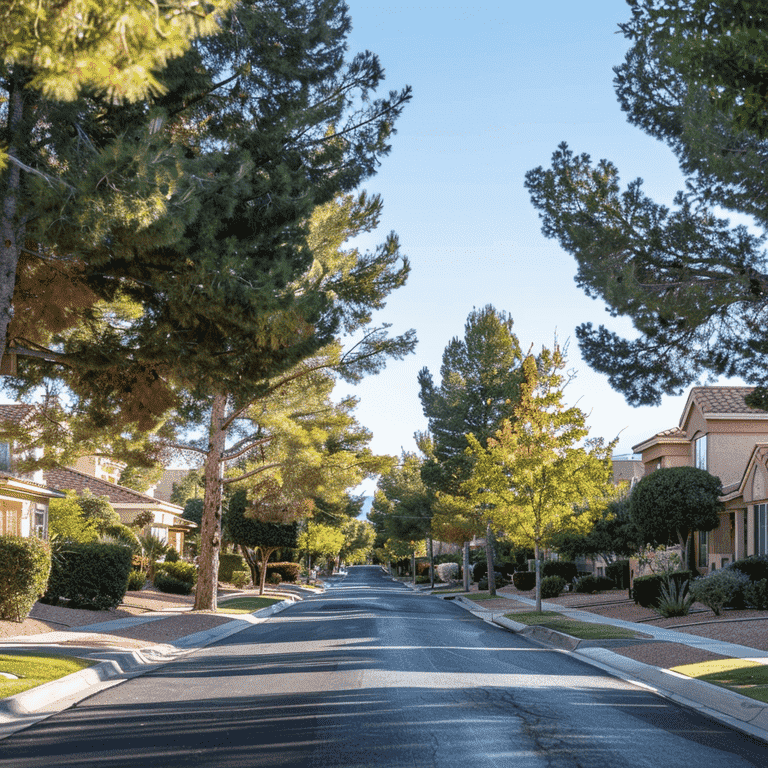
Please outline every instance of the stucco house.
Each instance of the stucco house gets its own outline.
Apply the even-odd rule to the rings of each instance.
[[[152,512],[153,520],[145,530],[175,548],[177,552],[182,553],[186,534],[198,527],[195,523],[181,517],[182,507],[96,477],[71,468],[59,468],[45,471],[45,481],[48,486],[59,491],[71,490],[80,495],[88,488],[94,496],[106,496],[124,524],[131,524],[141,512]]]
[[[724,507],[718,528],[708,533],[699,531],[694,542],[698,568],[703,572],[715,570],[745,556],[768,553],[768,412],[751,408],[744,402],[753,387],[723,387],[694,387],[690,392],[678,426],[662,431],[633,447],[634,451],[641,455],[645,475],[661,468],[684,466],[700,467],[719,477],[722,483]]]

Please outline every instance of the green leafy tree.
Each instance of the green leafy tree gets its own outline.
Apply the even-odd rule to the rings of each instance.
[[[308,554],[308,569],[316,558],[324,558],[328,559],[335,558],[344,546],[345,540],[344,532],[338,528],[313,522],[312,520],[307,520],[304,529],[298,535],[298,549]]]
[[[172,483],[171,502],[184,507],[188,501],[200,499],[201,503],[204,489],[202,474],[197,470],[192,470],[179,481]]]
[[[541,611],[541,584],[540,561],[542,548],[550,545],[555,534],[568,530],[588,531],[593,523],[590,511],[602,503],[611,486],[611,454],[614,444],[605,445],[602,440],[583,441],[587,436],[586,415],[577,407],[568,407],[562,402],[563,390],[568,378],[563,374],[566,362],[561,350],[556,344],[552,351],[543,348],[538,360],[530,354],[523,362],[520,395],[511,419],[505,419],[496,434],[489,438],[485,447],[473,436],[469,436],[469,450],[476,460],[472,476],[465,484],[466,488],[487,510],[495,525],[517,546],[533,546],[536,563],[536,610]]]
[[[436,496],[435,504],[441,536],[459,544],[485,532],[490,594],[495,594],[492,532],[489,520],[483,509],[473,506],[461,490],[462,484],[471,476],[474,459],[467,451],[467,435],[473,435],[483,447],[505,419],[509,418],[519,395],[519,372],[522,355],[518,338],[513,332],[513,320],[507,313],[488,306],[470,313],[467,319],[463,338],[454,337],[445,348],[442,359],[440,386],[436,385],[430,372],[425,368],[419,372],[420,397],[423,411],[428,421],[428,433],[417,437],[417,441],[426,458],[422,472],[426,484]]]
[[[723,494],[720,479],[704,470],[693,467],[661,468],[646,476],[635,486],[630,497],[630,512],[634,523],[640,530],[644,544],[657,545],[679,544],[685,560],[690,563],[690,541],[694,531],[711,531],[718,527],[720,520],[718,512],[724,507],[719,497]]]
[[[150,467],[138,466],[126,466],[121,472],[118,484],[143,493],[156,486],[162,477],[164,470],[162,464],[158,463]]]
[[[372,553],[376,532],[372,523],[364,520],[354,519],[349,519],[341,526],[345,537],[344,545],[339,553],[339,559],[348,565],[361,564],[366,562]]]
[[[99,533],[105,532],[108,528],[122,525],[121,519],[111,504],[107,496],[95,496],[87,487],[82,493],[77,496],[77,502],[81,509],[85,518],[91,522]]]
[[[228,506],[225,522],[229,536],[239,547],[250,569],[253,583],[259,583],[259,594],[263,595],[269,558],[276,550],[284,548],[297,548],[298,526],[296,522],[289,523],[271,522],[257,519],[256,515],[264,515],[263,507],[249,510],[247,492],[241,489],[233,495]]]
[[[422,479],[422,459],[414,453],[403,452],[398,463],[380,476],[369,516],[393,558],[397,560],[409,555],[414,559],[425,552],[425,539],[430,534],[432,512],[430,495]],[[416,574],[413,566],[412,575],[415,583]]]
[[[52,499],[49,504],[49,516],[48,525],[49,535],[52,540],[83,542],[90,542],[98,540],[98,532],[95,522],[87,517],[79,503],[76,494],[67,490],[65,499]]]
[[[765,3],[722,0],[713,3],[631,0],[632,19],[620,28],[633,44],[615,75],[619,102],[633,124],[666,143],[676,152],[686,179],[686,190],[677,194],[672,210],[646,197],[639,178],[621,189],[618,169],[606,159],[594,164],[587,154],[576,155],[563,143],[553,155],[551,169],[536,168],[526,175],[526,185],[542,219],[544,235],[556,239],[578,262],[577,282],[589,296],[604,299],[611,314],[629,317],[638,331],[636,338],[624,339],[606,327],[585,323],[576,330],[582,354],[591,367],[608,375],[610,383],[634,405],[658,403],[662,393],[678,393],[704,373],[739,377],[762,387],[767,383],[765,319],[768,273],[762,236],[722,219],[722,210],[749,216],[763,231],[768,224],[765,179],[765,70]]]

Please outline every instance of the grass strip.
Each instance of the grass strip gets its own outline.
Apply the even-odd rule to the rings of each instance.
[[[15,675],[18,679],[7,679],[0,676],[0,698],[6,698],[38,686],[44,683],[64,677],[70,674],[91,666],[98,662],[65,656],[54,656],[38,654],[22,653],[18,654],[0,654],[0,671]]]
[[[768,666],[744,659],[721,659],[693,664],[681,665],[671,669],[675,672],[723,687],[734,692],[768,704]]]
[[[494,599],[505,599],[505,595],[493,595],[481,593],[466,594],[467,598],[474,601],[478,601]]]
[[[233,598],[224,602],[219,602],[218,608],[218,612],[240,614],[250,613],[282,601],[282,598],[244,596]]]
[[[593,640],[612,639],[628,639],[637,637],[636,632],[612,625],[578,621],[567,617],[555,612],[531,612],[508,613],[504,617],[528,625],[537,625],[581,639]]]

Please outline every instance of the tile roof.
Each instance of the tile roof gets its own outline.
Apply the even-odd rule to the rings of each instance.
[[[744,400],[746,396],[753,391],[755,387],[742,387],[724,386],[722,387],[694,387],[691,391],[691,398],[704,414],[764,414],[764,411],[747,406]]]
[[[13,404],[4,404],[0,405],[0,426],[6,424],[19,425],[31,414],[36,410],[36,406],[30,404],[18,403]]]
[[[95,495],[108,495],[111,504],[151,504],[159,507],[168,506],[168,502],[164,502],[142,493],[92,476],[74,469],[64,468],[57,468],[44,471],[45,482],[50,487],[61,490],[71,490],[81,494],[87,487]],[[180,514],[182,508],[178,507]],[[175,507],[178,505],[169,505]]]

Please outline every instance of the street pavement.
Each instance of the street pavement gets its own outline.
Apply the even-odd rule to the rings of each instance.
[[[237,766],[551,766],[686,766],[705,760],[724,766],[766,765],[768,750],[752,717],[746,734],[727,726],[733,711],[712,719],[675,687],[696,682],[667,674],[663,687],[654,683],[632,684],[641,670],[611,668],[612,659],[592,657],[584,650],[549,647],[490,625],[496,617],[413,592],[374,568],[354,568],[345,580],[281,613],[228,627],[233,634],[179,642],[177,652],[214,643],[164,664],[135,662],[146,674],[137,678],[133,670],[110,680],[111,686],[54,715],[57,706],[48,703],[47,719],[0,742],[0,764],[22,768],[55,764],[70,766],[207,766],[226,768]],[[710,710],[721,707],[714,687],[697,682],[711,691]],[[29,707],[17,717],[36,717]],[[690,706],[677,706],[674,697]]]

